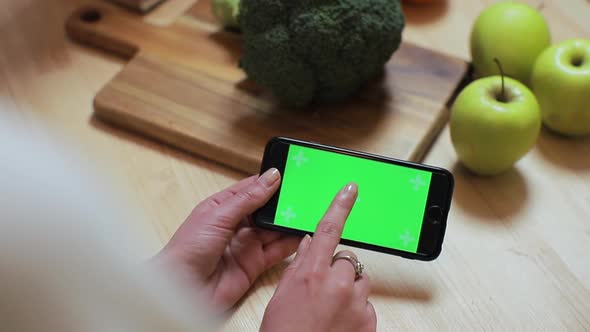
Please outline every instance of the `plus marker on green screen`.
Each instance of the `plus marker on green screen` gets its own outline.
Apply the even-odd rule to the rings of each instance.
[[[294,145],[290,145],[275,217],[275,224],[296,229],[313,232],[337,192],[349,182],[356,182],[360,188],[358,198],[345,226],[342,238],[415,253],[417,250],[431,178],[430,172],[350,156],[336,153]]]

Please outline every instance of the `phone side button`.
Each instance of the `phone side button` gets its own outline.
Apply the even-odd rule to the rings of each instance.
[[[430,207],[427,210],[427,218],[431,223],[436,224],[440,223],[441,220],[443,216],[443,212],[441,207],[435,205]]]

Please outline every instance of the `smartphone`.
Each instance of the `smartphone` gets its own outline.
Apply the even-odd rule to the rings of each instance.
[[[278,169],[283,178],[279,189],[267,204],[254,213],[254,222],[258,227],[300,235],[312,234],[338,191],[349,182],[357,182],[359,189],[358,198],[346,222],[340,243],[347,245],[418,260],[431,261],[440,255],[453,193],[454,180],[452,174],[444,169],[346,149],[277,136],[267,143],[261,166],[261,173],[273,167]]]

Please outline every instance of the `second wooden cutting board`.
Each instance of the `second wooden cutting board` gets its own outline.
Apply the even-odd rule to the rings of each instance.
[[[237,65],[240,56],[241,36],[231,32],[227,32],[212,24],[206,3],[200,2],[170,26],[158,27],[143,23],[140,16],[106,3],[99,2],[74,13],[67,22],[67,32],[76,40],[131,59],[122,71],[98,93],[95,99],[95,114],[101,119],[249,173],[257,173],[265,144],[273,136],[287,136],[419,162],[448,119],[447,103],[466,75],[468,63],[405,42],[387,65],[382,78],[368,85],[363,91],[346,103],[297,111],[285,109],[263,90],[248,81]]]

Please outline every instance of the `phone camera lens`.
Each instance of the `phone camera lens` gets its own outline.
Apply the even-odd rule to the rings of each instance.
[[[428,208],[427,213],[427,218],[431,223],[436,224],[440,223],[443,216],[443,212],[441,207],[437,206],[432,206]]]

